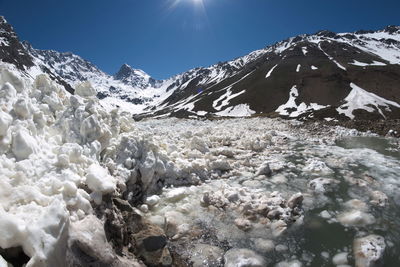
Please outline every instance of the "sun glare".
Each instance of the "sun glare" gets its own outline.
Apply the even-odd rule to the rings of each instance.
[[[203,6],[204,4],[204,0],[172,0],[170,4],[171,7],[175,7],[179,4],[184,3],[190,3],[190,2],[195,5],[199,6]]]
[[[189,21],[193,22],[193,27],[197,30],[203,30],[207,28],[208,28],[209,21],[208,18],[206,8],[206,0],[169,0],[165,2],[167,3],[166,10],[166,14],[167,16],[173,13],[173,11],[179,7],[180,8],[185,8],[189,10],[193,10],[190,12],[191,16],[191,20]],[[188,22],[186,20],[184,24],[186,28]]]

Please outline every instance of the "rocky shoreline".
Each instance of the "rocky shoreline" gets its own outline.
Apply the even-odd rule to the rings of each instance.
[[[362,132],[371,132],[377,134],[381,136],[387,136],[399,138],[400,136],[400,119],[388,119],[386,120],[358,120],[338,121],[334,121],[328,122],[324,121],[324,124],[331,126],[341,126],[345,127],[349,129],[356,129]]]

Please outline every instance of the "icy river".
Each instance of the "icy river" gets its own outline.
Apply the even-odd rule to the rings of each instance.
[[[206,121],[168,119],[138,123],[139,129],[153,134],[154,142],[166,148],[175,165],[187,165],[190,180],[164,190],[160,197],[148,197],[148,204],[141,207],[148,219],[164,228],[171,239],[171,248],[198,266],[224,266],[247,266],[354,266],[357,260],[358,266],[378,266],[373,264],[384,263],[384,266],[400,266],[400,236],[400,178],[400,156],[398,140],[365,134],[361,135],[356,132],[342,128],[304,127],[298,122],[263,119],[241,119]],[[372,245],[374,261],[368,265],[363,265],[363,256],[356,260],[355,253],[366,246],[363,241]],[[183,183],[193,184],[181,187]],[[218,168],[209,167],[217,164]]]

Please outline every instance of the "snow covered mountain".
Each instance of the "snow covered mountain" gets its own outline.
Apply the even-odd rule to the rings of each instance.
[[[390,26],[378,31],[358,31],[354,33],[337,33],[322,31],[312,35],[298,35],[231,61],[219,63],[205,68],[196,68],[164,80],[156,80],[142,70],[135,69],[124,63],[115,75],[106,74],[93,64],[74,54],[35,49],[26,42],[21,45],[11,27],[2,18],[2,43],[0,47],[1,59],[19,66],[23,65],[28,73],[37,74],[38,69],[48,74],[72,92],[72,88],[85,81],[89,81],[95,89],[104,106],[111,108],[117,106],[129,112],[143,116],[176,116],[180,117],[197,116],[250,116],[255,114],[274,115],[303,118],[340,118],[344,119],[363,118],[371,119],[400,117],[400,94],[398,84],[400,80],[400,26]],[[13,49],[13,53],[7,53],[7,49]]]
[[[138,69],[134,69],[130,66],[126,64],[123,64],[120,69],[114,76],[115,79],[121,81],[126,84],[130,85],[135,88],[140,88],[144,89],[148,87],[155,87],[157,81],[155,80],[146,73],[143,71]]]
[[[353,118],[383,118],[399,116],[400,91],[398,85],[400,78],[400,28],[392,26],[379,31],[361,31],[354,33],[335,34],[324,30],[313,35],[301,35],[278,43],[265,49],[253,53],[246,57],[201,70],[205,75],[197,73],[183,88],[177,91],[164,101],[165,110],[155,112],[158,114],[169,113],[175,116],[201,115],[210,114],[225,116],[236,116],[277,113],[283,116],[296,117]],[[231,65],[230,72],[224,71]],[[222,77],[216,73],[222,73]]]

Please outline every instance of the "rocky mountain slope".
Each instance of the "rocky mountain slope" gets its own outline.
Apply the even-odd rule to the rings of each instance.
[[[378,31],[358,31],[354,33],[337,33],[322,31],[312,35],[302,35],[285,40],[231,61],[216,64],[206,68],[196,68],[164,80],[156,80],[141,70],[134,69],[126,64],[113,76],[106,74],[91,63],[73,54],[34,49],[27,43],[19,43],[15,33],[9,25],[2,18],[2,44],[0,48],[2,61],[13,63],[19,67],[24,66],[26,71],[36,73],[38,68],[56,79],[72,92],[71,88],[86,80],[91,82],[103,104],[109,108],[118,106],[131,113],[146,116],[226,116],[277,115],[294,118],[357,119],[400,118],[400,94],[398,84],[400,80],[400,27],[390,26]]]
[[[389,27],[381,31],[373,32],[358,32],[351,34],[337,34],[325,31],[312,35],[300,36],[286,40],[259,52],[250,60],[238,68],[233,67],[233,72],[218,81],[206,80],[213,76],[211,70],[203,75],[198,75],[188,83],[186,87],[178,90],[163,102],[167,108],[157,113],[170,112],[174,115],[183,114],[213,114],[225,116],[278,113],[288,117],[309,116],[355,118],[399,117],[400,97],[398,83],[400,79],[400,27]],[[220,69],[235,62],[228,62],[221,66],[217,65],[211,68]],[[199,93],[198,88],[202,89]]]

